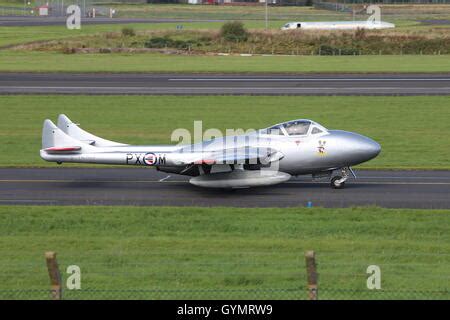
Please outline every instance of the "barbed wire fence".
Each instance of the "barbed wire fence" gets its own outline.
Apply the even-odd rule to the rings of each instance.
[[[191,263],[177,264],[182,271],[168,269],[174,262],[169,259],[160,261],[128,264],[122,259],[114,264],[123,265],[126,270],[110,270],[101,263],[90,262],[88,270],[82,272],[83,286],[79,289],[69,288],[65,281],[68,277],[62,274],[54,252],[46,252],[46,269],[44,263],[35,262],[27,264],[26,267],[41,274],[43,280],[47,273],[51,284],[28,288],[23,284],[20,289],[2,289],[0,284],[0,299],[15,300],[90,300],[103,299],[110,300],[227,300],[231,299],[262,300],[384,300],[392,299],[423,300],[450,300],[450,274],[428,274],[422,279],[417,279],[416,275],[400,274],[408,285],[402,286],[387,285],[386,288],[372,289],[365,288],[368,275],[363,272],[335,271],[332,267],[355,267],[354,263],[317,263],[314,251],[307,251],[304,263],[298,256],[295,264],[287,265],[268,259],[264,262],[257,261],[237,262],[229,261],[229,265],[240,266],[240,270],[232,272],[226,262],[220,264],[223,270],[217,268],[218,262]],[[161,289],[163,280],[152,288],[137,288],[139,283],[143,283],[162,272],[169,279],[180,279],[180,288],[169,288],[170,284]],[[262,283],[258,281],[251,281],[252,277],[272,278],[275,274],[265,271],[255,270],[255,266],[261,264],[280,270],[277,279],[282,278],[278,285]],[[238,278],[216,287],[205,288],[202,279],[221,276],[226,275],[227,279]],[[430,254],[420,256],[424,261],[431,256],[446,264],[450,254]],[[426,268],[436,261],[418,262],[406,265],[410,268]],[[6,277],[17,277],[17,271],[13,271],[12,265],[2,275]],[[107,279],[122,279],[122,285],[108,284]],[[399,263],[385,263],[382,268],[397,267]],[[186,286],[182,281],[190,278],[191,284]],[[162,267],[163,271],[152,269],[156,266]],[[199,283],[199,288],[192,287],[192,283]],[[416,283],[416,290],[410,283]],[[425,287],[423,283],[433,283]],[[101,280],[93,278],[103,276]]]

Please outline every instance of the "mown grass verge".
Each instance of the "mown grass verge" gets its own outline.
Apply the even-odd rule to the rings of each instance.
[[[250,57],[244,56],[165,55],[161,54],[137,54],[125,53],[103,54],[67,54],[51,52],[36,52],[0,51],[0,71],[5,72],[140,72],[205,73],[324,73],[328,72],[351,73],[433,73],[450,72],[450,55],[406,55],[349,56],[254,56]]]
[[[193,208],[161,207],[92,207],[0,206],[0,234],[1,254],[0,294],[4,298],[46,298],[45,293],[26,291],[49,289],[49,282],[43,252],[50,250],[57,251],[64,282],[69,277],[65,271],[68,265],[79,265],[82,273],[81,292],[66,291],[65,298],[143,298],[147,299],[194,298],[241,298],[306,299],[305,282],[304,251],[314,249],[317,254],[320,288],[324,289],[322,297],[332,299],[355,298],[409,298],[448,298],[450,261],[450,234],[448,230],[450,211],[407,210],[372,208],[331,209],[312,208],[279,209]],[[368,265],[378,265],[382,272],[382,292],[368,292],[366,285]],[[278,291],[272,289],[296,289],[296,292]],[[200,291],[189,292],[183,291],[188,289]]]

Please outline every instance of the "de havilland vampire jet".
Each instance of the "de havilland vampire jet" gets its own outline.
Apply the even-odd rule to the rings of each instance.
[[[124,144],[100,138],[82,129],[64,115],[59,115],[57,127],[51,120],[45,120],[42,135],[42,148],[39,155],[46,161],[61,163],[84,163],[124,165],[153,166],[158,170],[192,177],[189,182],[197,186],[216,188],[243,188],[273,185],[287,181],[293,176],[310,174],[315,178],[330,178],[332,188],[342,188],[351,173],[354,177],[351,167],[372,159],[380,153],[382,147],[374,140],[356,133],[338,130],[328,130],[314,121],[302,119],[285,122],[263,129],[241,135],[219,137],[195,144],[171,146],[141,146]]]

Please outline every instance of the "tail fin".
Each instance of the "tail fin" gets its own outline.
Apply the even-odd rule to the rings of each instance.
[[[96,148],[89,145],[80,141],[69,136],[57,127],[52,121],[47,119],[44,122],[42,134],[42,149],[48,153],[54,153],[93,152]]]
[[[82,142],[91,145],[98,147],[109,147],[120,146],[124,146],[127,144],[124,144],[104,139],[96,136],[82,129],[76,124],[71,121],[66,115],[60,114],[58,117],[58,127],[65,133],[69,136]]]

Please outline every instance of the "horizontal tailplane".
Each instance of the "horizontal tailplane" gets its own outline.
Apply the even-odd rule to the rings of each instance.
[[[124,144],[104,139],[94,135],[80,128],[77,124],[72,122],[66,115],[60,114],[58,117],[57,127],[69,136],[84,143],[98,147],[108,147],[123,146],[127,146]]]

